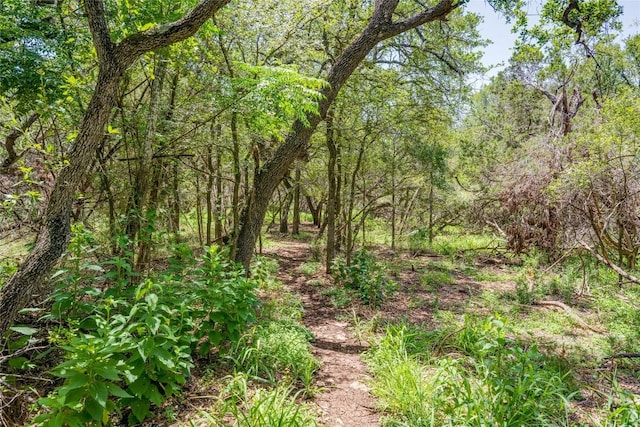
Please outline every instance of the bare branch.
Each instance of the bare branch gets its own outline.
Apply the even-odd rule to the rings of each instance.
[[[579,241],[580,244],[599,261],[614,270],[617,274],[631,282],[636,284],[640,284],[640,279],[627,272],[620,267],[598,253],[584,242],[583,241]]]

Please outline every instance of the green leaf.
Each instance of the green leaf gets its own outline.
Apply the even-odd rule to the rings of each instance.
[[[115,367],[111,366],[97,366],[99,367],[95,367],[95,371],[100,377],[113,381],[120,381],[119,372]]]
[[[164,401],[164,398],[155,385],[151,384],[147,392],[147,396],[146,397],[157,406],[161,406]]]
[[[95,399],[91,397],[87,397],[84,405],[85,409],[89,414],[93,420],[100,422],[103,418],[103,413],[104,409],[103,406],[98,403]]]
[[[145,296],[145,300],[149,306],[149,307],[152,311],[156,309],[158,301],[158,296],[155,294],[152,293]]]
[[[173,369],[175,366],[172,356],[167,350],[160,348],[158,348],[153,351],[152,355],[160,361],[163,365],[169,369]]]
[[[150,403],[147,399],[136,399],[131,403],[131,407],[134,417],[140,422],[144,421],[149,411]]]
[[[34,328],[23,326],[12,326],[14,327],[10,327],[10,330],[21,334],[29,336],[34,334],[38,332],[38,330]]]
[[[153,318],[147,318],[145,323],[149,329],[149,330],[153,335],[157,334],[157,332],[162,322],[160,318],[156,317],[151,317]]]
[[[73,375],[69,375],[67,380],[63,387],[60,388],[59,394],[62,395],[66,394],[68,391],[83,387],[87,385],[90,381],[89,376],[81,373],[71,371]]]
[[[105,409],[106,405],[109,393],[108,389],[104,382],[99,381],[94,383],[90,385],[89,390],[92,396],[101,407]]]
[[[30,367],[30,364],[28,359],[24,357],[15,357],[10,359],[9,359],[8,363],[10,367],[14,368],[15,369],[25,369]]]
[[[110,394],[117,397],[124,398],[129,398],[133,397],[132,395],[128,393],[117,385],[111,383],[107,383],[106,386]]]
[[[136,397],[145,396],[150,385],[149,379],[145,377],[141,377],[129,385],[129,389],[133,392]]]

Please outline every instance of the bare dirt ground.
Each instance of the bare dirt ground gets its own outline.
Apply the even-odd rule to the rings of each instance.
[[[359,343],[348,328],[348,323],[336,319],[342,313],[334,308],[328,298],[320,294],[321,288],[308,283],[310,278],[299,271],[299,267],[309,257],[309,245],[303,241],[280,241],[278,247],[264,253],[276,256],[280,264],[278,277],[292,291],[301,296],[304,307],[304,325],[316,336],[312,343],[315,356],[320,360],[322,365],[316,376],[316,383],[320,388],[320,392],[312,400],[318,407],[321,423],[329,427],[380,427],[379,416],[375,409],[376,404],[366,385],[367,373],[359,355],[367,348]]]

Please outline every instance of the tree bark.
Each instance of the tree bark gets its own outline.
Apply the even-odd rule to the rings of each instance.
[[[202,0],[184,17],[172,23],[154,27],[146,31],[134,34],[116,44],[111,40],[103,0],[84,0],[84,7],[98,59],[99,70],[97,83],[79,129],[78,135],[68,156],[69,163],[59,173],[47,205],[44,223],[34,247],[18,270],[0,290],[0,336],[4,335],[16,318],[18,311],[29,302],[67,246],[69,240],[71,212],[76,190],[83,180],[96,155],[112,110],[115,105],[120,82],[127,68],[139,57],[146,52],[174,44],[191,36],[222,7],[230,0]]]
[[[336,247],[335,237],[336,233],[336,209],[338,196],[337,191],[336,167],[337,153],[336,143],[334,139],[333,119],[333,115],[329,114],[326,119],[326,142],[329,153],[327,176],[328,176],[328,186],[327,209],[326,215],[327,229],[326,257],[325,270],[327,274],[331,273],[332,264],[335,257]]]
[[[363,31],[344,51],[336,60],[327,77],[328,86],[322,91],[324,98],[318,102],[318,114],[308,114],[308,126],[298,120],[293,125],[291,133],[277,149],[271,159],[265,163],[257,176],[243,212],[240,231],[238,236],[235,260],[242,263],[248,273],[258,236],[273,193],[295,160],[299,159],[304,160],[308,147],[309,141],[317,126],[326,116],[329,108],[336,98],[342,87],[371,50],[380,42],[429,22],[445,19],[449,13],[463,4],[457,0],[442,0],[434,6],[403,20],[393,22],[392,18],[400,0],[377,0],[371,18]]]
[[[301,172],[300,167],[296,168],[295,177],[294,191],[293,198],[293,209],[292,232],[293,235],[299,235],[300,221],[300,199],[301,187],[300,189]]]
[[[234,175],[232,198],[232,216],[233,220],[232,235],[234,242],[231,249],[231,257],[234,257],[237,252],[237,240],[240,217],[240,190],[242,183],[242,174],[240,160],[240,153],[239,138],[237,128],[237,112],[232,112],[230,125],[231,127],[233,166],[233,177]]]

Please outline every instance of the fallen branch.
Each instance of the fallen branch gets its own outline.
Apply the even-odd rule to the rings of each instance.
[[[546,307],[554,307],[559,308],[566,312],[578,325],[585,329],[598,333],[606,333],[607,331],[603,329],[592,326],[588,324],[573,311],[570,307],[560,301],[548,300],[534,302],[533,305],[541,306]]]
[[[620,267],[598,253],[589,246],[583,241],[579,241],[583,248],[585,249],[599,261],[613,270],[619,275],[624,278],[631,282],[636,284],[640,284],[640,279],[627,272]]]
[[[611,356],[605,357],[605,360],[617,359],[622,358],[640,358],[640,353],[618,353],[620,354],[615,354]]]

